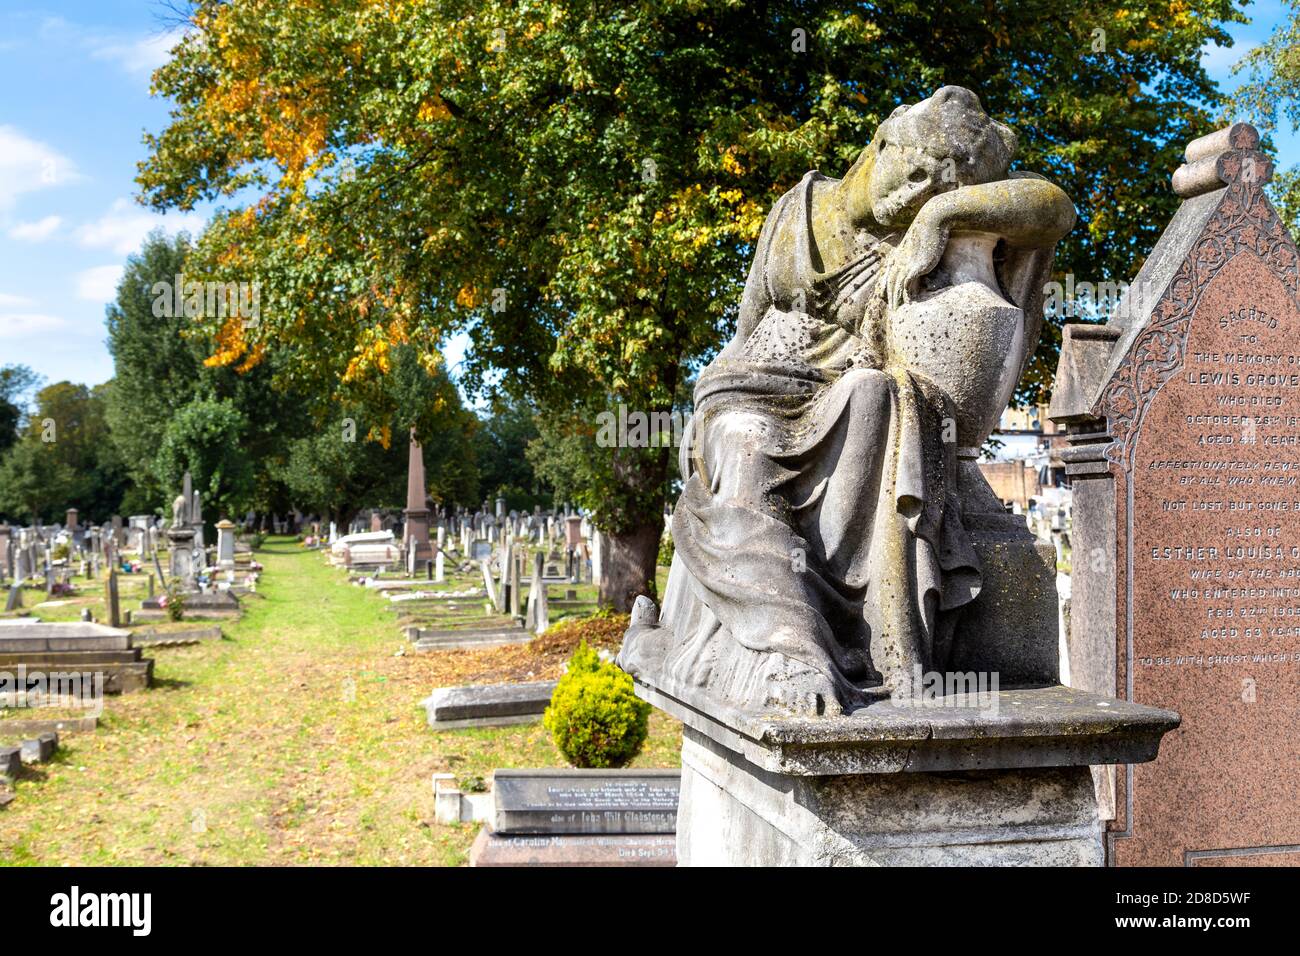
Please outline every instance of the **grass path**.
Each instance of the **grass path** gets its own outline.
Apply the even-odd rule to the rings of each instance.
[[[541,724],[437,734],[426,727],[419,700],[467,671],[491,673],[503,658],[516,673],[532,648],[408,655],[394,620],[377,595],[347,584],[341,573],[287,539],[271,539],[258,557],[266,567],[259,596],[246,599],[243,620],[224,625],[227,640],[191,647],[153,649],[156,685],[148,692],[109,698],[97,733],[66,736],[55,762],[23,771],[15,802],[0,814],[0,864],[384,864],[453,865],[462,864],[477,827],[435,825],[429,775],[438,771],[486,778],[495,767],[564,765]],[[680,728],[656,711],[650,739],[635,766],[675,766],[680,742]],[[555,660],[538,657],[536,678],[554,677]]]

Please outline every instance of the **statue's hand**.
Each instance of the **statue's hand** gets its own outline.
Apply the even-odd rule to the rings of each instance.
[[[942,197],[935,197],[920,210],[898,246],[891,252],[884,266],[879,287],[881,293],[892,308],[901,307],[916,294],[919,281],[936,267],[941,259],[948,240],[950,227],[939,213],[937,199]]]

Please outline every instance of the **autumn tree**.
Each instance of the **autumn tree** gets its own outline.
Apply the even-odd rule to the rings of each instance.
[[[214,277],[260,277],[269,307],[259,327],[214,323],[217,363],[254,367],[272,346],[293,351],[292,375],[331,383],[341,401],[387,374],[389,349],[407,342],[430,356],[453,330],[468,330],[467,386],[525,397],[584,441],[596,431],[592,410],[626,406],[647,413],[668,411],[682,379],[728,337],[754,242],[770,204],[812,166],[840,175],[896,104],[917,101],[944,83],[967,85],[1021,136],[1020,164],[1059,181],[1080,207],[1080,225],[1060,249],[1059,267],[1095,281],[1127,279],[1177,205],[1166,180],[1185,141],[1209,130],[1216,91],[1199,62],[1206,41],[1229,42],[1221,24],[1241,18],[1231,0],[1050,0],[864,4],[657,0],[627,3],[466,0],[198,0],[190,31],[154,78],[155,89],[176,101],[168,126],[151,137],[139,180],[145,201],[161,209],[224,197],[235,205],[204,234],[198,255]],[[589,469],[584,498],[612,541],[603,598],[621,609],[654,585],[654,565],[673,448],[607,448],[608,466]],[[1049,334],[1021,394],[1033,396],[1049,382],[1059,337]]]

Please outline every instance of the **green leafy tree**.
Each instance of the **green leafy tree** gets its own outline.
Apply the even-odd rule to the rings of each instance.
[[[181,489],[186,470],[191,473],[195,489],[201,493],[205,520],[211,523],[221,516],[229,517],[243,513],[251,503],[254,486],[253,464],[244,442],[248,422],[229,399],[197,398],[182,408],[169,420],[156,456],[154,472],[166,487]]]
[[[43,442],[38,438],[25,437],[11,448],[0,462],[0,512],[10,520],[26,524],[37,517],[43,522],[62,520],[63,516],[58,510],[67,506],[69,491],[77,482],[77,475],[62,459],[54,443]]]
[[[159,209],[261,193],[215,221],[200,242],[199,258],[214,276],[260,270],[273,309],[255,330],[226,322],[213,329],[219,361],[247,364],[272,345],[294,351],[294,372],[348,394],[389,373],[388,349],[409,341],[427,355],[456,328],[469,330],[466,384],[529,399],[544,413],[626,404],[645,413],[668,410],[687,371],[729,336],[752,248],[770,204],[809,168],[842,174],[891,110],[950,82],[978,90],[988,110],[1021,133],[1020,164],[1058,180],[1080,207],[1080,225],[1060,249],[1059,267],[1095,281],[1128,279],[1178,205],[1167,179],[1186,140],[1209,130],[1216,93],[1198,55],[1206,42],[1229,42],[1222,24],[1243,19],[1231,0],[1034,0],[1010,5],[967,0],[867,4],[654,0],[615,5],[579,0],[337,0],[327,5],[278,0],[198,0],[191,31],[154,78],[156,89],[176,102],[168,127],[150,138],[139,180],[145,199]],[[614,456],[590,478],[616,484],[585,489],[598,525],[612,532],[604,598],[622,609],[652,582],[672,450]],[[1060,336],[1050,331],[1020,395],[1034,398],[1050,381]]]
[[[274,357],[245,370],[208,363],[214,346],[201,321],[175,306],[174,288],[203,278],[190,269],[191,239],[183,234],[172,238],[156,231],[147,238],[139,252],[129,257],[114,302],[107,307],[108,346],[114,359],[115,376],[107,405],[112,441],[133,482],[130,498],[133,507],[152,511],[167,509],[180,487],[156,470],[160,446],[174,417],[197,398],[211,398],[231,402],[243,419],[241,442],[254,468],[249,503],[260,510],[286,512],[292,505],[284,485],[275,478],[292,438],[309,432],[311,399],[296,389],[291,375],[276,377],[279,369]]]
[[[507,509],[530,511],[536,505],[550,506],[554,497],[554,490],[535,470],[530,447],[539,437],[537,414],[526,401],[511,401],[503,399],[494,403],[490,411],[482,417],[474,439],[479,472],[479,484],[484,498],[493,502],[499,496],[505,498]],[[578,500],[570,494],[570,500]]]
[[[1247,79],[1231,98],[1229,113],[1234,118],[1245,118],[1252,122],[1268,137],[1276,130],[1280,119],[1294,128],[1300,127],[1300,5],[1293,0],[1287,0],[1288,15],[1266,42],[1250,50],[1234,68],[1234,72],[1245,72]],[[1300,229],[1300,165],[1276,173],[1269,187],[1270,196],[1280,215],[1294,234]]]
[[[85,520],[106,520],[112,513],[119,513],[128,483],[128,477],[111,438],[107,417],[108,395],[111,391],[111,384],[89,387],[64,381],[46,386],[36,393],[33,413],[28,421],[23,441],[47,444],[52,452],[66,467],[67,480],[56,488],[62,508],[77,507]]]
[[[26,395],[40,383],[40,377],[27,366],[19,365],[0,366],[0,456],[19,439],[18,429],[23,420]]]

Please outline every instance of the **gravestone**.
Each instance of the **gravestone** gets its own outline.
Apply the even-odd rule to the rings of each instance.
[[[550,769],[546,770],[499,770],[494,773],[494,813],[491,819],[492,831],[502,834],[581,833],[674,833],[681,775],[679,770],[600,770]]]
[[[525,628],[539,635],[544,634],[549,625],[549,609],[547,601],[547,592],[543,574],[544,556],[540,551],[534,554],[534,567],[528,595],[525,617]]]
[[[217,534],[217,569],[222,570],[233,570],[235,563],[235,537],[236,525],[227,519],[223,519],[216,524]]]
[[[170,552],[170,578],[176,581],[183,591],[195,590],[198,567],[195,558],[195,532],[192,527],[170,527],[167,532]]]
[[[1272,170],[1252,126],[1238,124],[1190,143],[1172,184],[1183,203],[1105,326],[1067,326],[1050,416],[1069,427],[1070,448],[1062,455],[1073,480],[1073,587],[1068,650],[1075,686],[1179,711],[1183,723],[1166,738],[1159,760],[1096,774],[1101,805],[1109,812],[1108,862],[1117,866],[1300,865],[1300,821],[1293,810],[1300,783],[1300,475],[1300,277],[1295,244],[1262,192]]]
[[[108,612],[108,623],[111,628],[118,628],[121,624],[121,613],[120,609],[117,568],[110,568],[106,584],[106,600]]]
[[[554,681],[510,684],[477,685],[437,688],[422,704],[426,708],[429,726],[434,729],[446,729],[508,725],[538,721],[548,705],[556,685]]]
[[[538,770],[498,770],[493,773],[492,809],[471,850],[471,866],[673,866],[677,861],[674,834],[681,778],[679,770],[600,770],[542,769]]]
[[[0,582],[3,582],[10,572],[12,532],[12,527],[7,524],[0,523]]]

